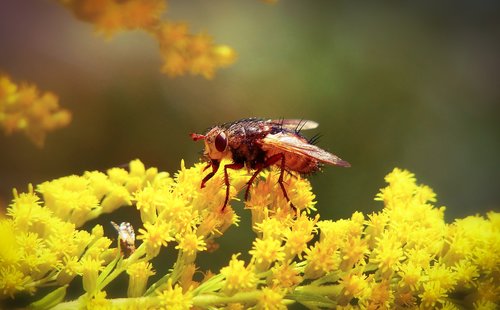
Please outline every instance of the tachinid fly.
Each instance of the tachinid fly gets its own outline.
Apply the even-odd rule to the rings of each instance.
[[[232,163],[224,165],[224,174],[226,189],[226,196],[222,210],[224,210],[228,202],[230,185],[227,169],[240,169],[246,167],[255,171],[247,183],[247,188],[245,194],[245,200],[247,200],[250,186],[262,170],[276,164],[281,168],[278,182],[285,198],[293,208],[283,183],[283,176],[285,171],[293,171],[303,174],[308,174],[319,170],[321,164],[326,164],[345,167],[350,167],[349,163],[330,153],[314,145],[307,139],[300,134],[300,130],[316,128],[319,124],[313,121],[291,119],[269,120],[254,118],[249,118],[213,127],[204,134],[189,134],[194,141],[204,140],[205,144],[204,156],[209,160],[209,164],[206,168],[212,167],[212,171],[205,176],[201,183],[201,188],[205,187],[205,183],[213,177],[219,168],[222,159],[231,159]]]

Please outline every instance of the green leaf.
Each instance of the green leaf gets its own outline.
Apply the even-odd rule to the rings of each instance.
[[[64,285],[64,286],[58,288],[48,294],[39,300],[32,303],[29,306],[30,309],[37,309],[41,310],[48,309],[52,308],[63,301],[66,294],[66,290],[68,285]]]

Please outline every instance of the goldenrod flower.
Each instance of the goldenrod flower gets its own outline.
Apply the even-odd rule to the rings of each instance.
[[[162,307],[162,309],[172,309],[176,310],[189,309],[191,308],[193,303],[192,300],[192,296],[189,291],[184,293],[182,289],[179,285],[172,285],[171,279],[169,279],[166,288],[162,291],[158,293]]]
[[[85,0],[81,1],[71,0],[60,0],[61,4],[72,10],[76,17],[82,20],[93,23],[97,31],[109,36],[118,31],[123,30],[131,30],[139,28],[151,27],[158,23],[160,16],[166,8],[165,0],[144,0],[126,1],[104,0],[97,1],[95,0]]]
[[[14,298],[14,294],[22,291],[27,290],[26,284],[30,283],[32,280],[30,276],[26,275],[22,272],[13,266],[2,266],[0,269],[0,296],[4,298],[7,296]]]
[[[171,235],[171,228],[170,223],[162,222],[156,222],[155,224],[147,223],[144,224],[145,229],[140,228],[138,231],[141,234],[136,238],[143,241],[146,247],[146,252],[149,257],[155,257],[159,253],[161,246],[165,247],[169,241],[173,241],[174,239]]]
[[[301,260],[302,254],[307,247],[308,242],[314,237],[315,230],[315,225],[319,219],[319,215],[314,218],[310,218],[306,216],[305,212],[302,212],[292,223],[290,228],[283,229],[283,238],[285,242],[284,252],[287,259],[292,259],[297,255]]]
[[[282,261],[285,256],[284,249],[282,245],[282,241],[271,238],[267,238],[263,239],[256,239],[253,243],[252,250],[249,251],[255,261],[257,271],[262,271],[268,269],[271,264],[276,261]]]
[[[271,268],[272,275],[268,281],[270,286],[275,287],[280,287],[286,289],[290,289],[294,287],[303,281],[303,277],[299,274],[301,273],[295,264],[281,263],[283,264],[277,264]]]
[[[381,272],[385,273],[394,271],[397,267],[400,261],[404,260],[405,258],[402,246],[402,242],[393,236],[387,233],[382,235],[381,237],[377,239],[377,243],[372,255],[370,258],[370,262],[377,264]]]
[[[103,268],[102,263],[104,262],[94,258],[89,257],[85,257],[80,260],[81,265],[79,271],[82,276],[83,280],[83,287],[86,292],[92,295],[96,292],[97,284],[97,278],[99,274],[99,271],[103,270],[104,266]]]
[[[230,296],[239,291],[243,291],[251,289],[255,287],[257,283],[257,279],[253,271],[250,267],[245,267],[245,262],[238,259],[239,254],[234,254],[231,259],[228,266],[221,269],[220,273],[225,277],[225,281],[223,291]]]
[[[40,196],[29,186],[26,193],[15,192],[6,217],[0,223],[0,299],[16,298],[19,293],[33,294],[41,286],[57,286],[55,290],[37,302],[63,307],[125,308],[141,307],[179,309],[216,307],[278,309],[295,302],[307,307],[349,309],[424,308],[456,309],[461,307],[494,309],[498,307],[500,293],[498,276],[500,215],[492,211],[485,217],[477,215],[457,220],[451,224],[444,223],[444,207],[434,208],[435,195],[429,187],[416,184],[414,174],[397,168],[387,176],[388,185],[376,197],[384,202],[383,210],[369,215],[356,212],[348,219],[319,221],[319,215],[311,216],[314,202],[310,184],[299,175],[287,176],[285,185],[299,212],[290,208],[277,183],[278,170],[265,171],[254,180],[246,207],[251,210],[253,227],[256,236],[249,251],[251,258],[246,261],[233,254],[229,263],[216,274],[201,269],[196,260],[199,251],[217,251],[216,239],[239,219],[229,204],[223,212],[221,208],[226,193],[223,171],[219,171],[201,190],[200,183],[206,174],[201,162],[187,169],[182,161],[180,171],[172,176],[149,167],[136,160],[131,162],[130,169],[112,168],[105,173],[87,172],[80,176],[63,177],[37,186]],[[138,233],[139,244],[131,255],[124,258],[106,235],[102,225],[96,225],[89,231],[78,229],[79,225],[117,208],[132,204],[138,208],[143,221]],[[106,298],[105,290],[108,284],[125,272],[129,275],[128,298]],[[231,171],[230,203],[244,189],[252,171]],[[175,263],[171,266],[156,265],[154,258],[162,247],[179,250]],[[64,301],[65,286],[73,280],[83,281],[84,293],[75,301]],[[155,268],[160,275],[156,283],[147,283]],[[197,50],[203,48],[206,39],[199,38]],[[207,275],[200,283],[197,271]]]
[[[71,113],[67,110],[59,108],[58,98],[55,94],[48,92],[41,94],[35,85],[25,83],[18,85],[12,82],[8,75],[0,74],[0,125],[8,136],[11,134],[18,131],[24,132],[33,143],[40,147],[44,145],[46,134],[51,131],[67,126],[71,120]]]
[[[258,297],[257,309],[270,310],[287,309],[286,305],[283,302],[284,292],[268,287],[265,287],[261,290],[262,292],[259,298]]]
[[[430,282],[423,283],[423,292],[418,296],[421,298],[422,306],[426,308],[434,308],[438,305],[444,303],[447,296],[446,290],[441,286],[440,282],[434,281]]]
[[[129,297],[137,297],[142,296],[145,291],[147,283],[149,277],[155,274],[155,271],[153,271],[152,266],[149,262],[141,261],[143,262],[138,262],[133,264],[128,267],[126,271],[129,276],[129,281],[127,295]]]
[[[81,307],[86,307],[89,309],[94,309],[105,310],[114,309],[110,300],[106,299],[107,295],[105,291],[100,291],[95,294],[89,299],[87,303],[83,303],[79,306]],[[86,301],[86,299],[82,299],[82,302]]]
[[[331,271],[338,269],[341,262],[340,254],[337,247],[327,242],[317,242],[315,245],[305,250],[305,259],[307,263],[306,268],[304,272],[304,277],[314,279],[322,276]]]
[[[177,234],[176,237],[178,244],[175,248],[184,251],[186,254],[191,255],[195,254],[198,251],[203,251],[207,249],[205,240],[203,236],[198,236],[193,232],[190,232],[182,234]]]

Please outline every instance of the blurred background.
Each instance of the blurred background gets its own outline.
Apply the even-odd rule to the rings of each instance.
[[[274,5],[253,1],[216,0],[170,1],[166,20],[188,22],[193,32],[206,31],[220,44],[228,44],[238,52],[238,61],[228,68],[219,70],[213,80],[190,76],[170,78],[160,73],[161,61],[156,41],[142,31],[122,32],[109,39],[96,35],[91,24],[81,22],[55,1],[2,1],[0,12],[0,68],[16,82],[27,81],[34,83],[43,91],[52,91],[59,96],[61,106],[72,111],[73,120],[69,127],[49,133],[44,148],[39,149],[23,135],[0,136],[0,196],[4,206],[9,203],[13,186],[24,191],[30,182],[35,184],[70,174],[81,174],[87,170],[102,170],[128,163],[132,159],[139,158],[146,164],[172,173],[179,169],[182,158],[188,167],[198,161],[203,145],[190,140],[188,133],[201,132],[213,125],[248,117],[312,119],[320,123],[320,127],[304,135],[322,134],[318,145],[352,163],[352,168],[325,167],[322,172],[310,177],[322,219],[347,218],[355,211],[370,213],[381,209],[383,204],[372,200],[379,189],[385,185],[383,177],[396,166],[415,172],[419,183],[428,184],[437,193],[438,205],[446,206],[446,219],[450,222],[455,218],[499,209],[500,95],[500,3],[496,1],[410,2],[371,2],[283,0]],[[232,228],[220,241],[239,248],[234,251],[216,253],[223,267],[231,252],[247,252],[253,237],[249,232],[249,212],[236,202],[233,206],[243,218],[242,226]],[[138,219],[122,210],[110,218],[118,222],[124,218],[140,226]],[[112,226],[101,220],[106,229],[112,234]]]

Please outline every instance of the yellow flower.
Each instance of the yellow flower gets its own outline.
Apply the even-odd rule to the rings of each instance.
[[[183,251],[189,255],[193,255],[199,251],[203,251],[207,249],[205,240],[203,236],[198,236],[193,232],[189,232],[182,234],[177,234],[176,237],[178,244],[175,248]]]
[[[307,263],[306,268],[303,275],[307,278],[316,279],[331,271],[338,269],[341,262],[341,259],[339,253],[338,248],[327,242],[316,242],[315,245],[305,250],[305,258]]]
[[[12,267],[18,267],[23,255],[23,254],[18,248],[16,242],[16,232],[12,221],[7,219],[3,220],[0,220],[0,270],[5,274],[9,273],[8,269]],[[5,293],[10,295],[12,293]],[[3,275],[0,280],[3,279]],[[0,288],[4,287],[0,285]],[[13,287],[16,288],[15,284]]]
[[[405,258],[402,247],[402,243],[393,236],[394,235],[384,234],[379,238],[377,238],[377,244],[370,258],[370,262],[377,264],[379,268],[382,273],[390,273],[396,269],[399,262]]]
[[[437,262],[429,267],[424,269],[424,273],[427,281],[432,282],[436,282],[440,283],[440,287],[446,291],[448,291],[455,286],[457,281],[456,277],[456,273],[442,263]]]
[[[249,251],[255,261],[256,265],[256,269],[259,271],[263,271],[269,268],[270,264],[276,261],[282,261],[285,256],[284,249],[282,245],[282,241],[270,238],[262,239],[257,238],[253,243],[252,250]]]
[[[355,298],[358,298],[362,296],[368,288],[368,283],[366,280],[366,276],[353,273],[349,273],[343,277],[339,282],[343,288],[343,295]]]
[[[60,2],[73,12],[78,19],[93,23],[97,31],[109,36],[121,30],[130,30],[138,28],[147,28],[155,26],[158,22],[161,14],[165,11],[166,7],[165,2],[161,0],[147,0],[125,1],[102,0],[100,1],[95,0],[69,1],[60,0]]]
[[[279,287],[283,288],[288,289],[292,288],[302,282],[303,278],[300,274],[299,270],[295,268],[293,264],[281,263],[283,264],[277,264],[271,268],[272,274],[270,278],[269,285],[275,287]]]
[[[314,237],[315,229],[315,225],[319,219],[319,215],[312,219],[306,216],[305,212],[302,212],[295,220],[289,229],[284,229],[284,234],[285,246],[284,251],[287,259],[291,259],[297,255],[301,260],[302,254],[307,247],[308,242]]]
[[[8,135],[17,131],[23,131],[37,146],[42,147],[44,143],[47,133],[56,129],[67,126],[71,120],[71,114],[68,110],[60,109],[57,96],[50,92],[40,94],[36,86],[29,84],[15,85],[7,75],[0,74],[0,125]]]
[[[384,279],[380,282],[370,283],[372,285],[369,289],[369,294],[366,294],[365,298],[360,302],[361,308],[372,309],[390,309],[394,301],[394,295],[390,285],[389,280]]]
[[[129,276],[129,281],[127,295],[129,297],[138,297],[142,296],[145,291],[147,283],[149,277],[155,274],[155,271],[153,271],[152,266],[149,262],[141,261],[143,262],[138,262],[129,266],[126,271]]]
[[[407,262],[409,263],[401,264],[398,273],[401,278],[399,285],[402,287],[408,287],[411,291],[415,292],[420,288],[421,282],[420,282],[422,274],[422,267],[411,262]]]
[[[431,282],[427,282],[423,283],[423,287],[424,291],[418,296],[421,298],[421,304],[426,308],[433,308],[440,304],[444,303],[447,296],[446,289],[442,288],[440,282],[433,281]]]
[[[455,271],[457,283],[462,286],[466,287],[470,287],[473,283],[479,276],[479,271],[476,265],[472,264],[470,260],[462,259],[451,268],[454,272]]]
[[[192,299],[192,295],[190,291],[183,293],[182,288],[178,285],[172,286],[172,280],[169,278],[166,288],[162,291],[158,293],[158,297],[160,298],[160,302],[162,306],[162,309],[169,309],[176,310],[189,309],[193,306]]]
[[[244,266],[245,262],[238,259],[239,254],[234,254],[231,259],[228,266],[222,268],[220,272],[225,278],[224,286],[222,290],[228,295],[230,296],[237,292],[246,290],[254,288],[257,283],[257,280],[255,274],[251,268]]]
[[[287,309],[286,305],[283,302],[284,292],[268,287],[261,288],[261,294],[258,299],[257,309],[274,310],[281,309]]]
[[[104,262],[90,257],[85,257],[80,260],[81,265],[79,272],[82,276],[83,280],[83,287],[86,292],[90,294],[94,294],[97,287],[97,280],[99,273],[103,268],[102,263]]]
[[[168,242],[175,240],[170,234],[171,227],[170,227],[169,223],[162,222],[159,221],[154,224],[148,223],[144,224],[145,229],[140,228],[138,231],[141,234],[136,238],[144,240],[146,247],[146,252],[149,257],[155,257],[159,252],[162,246],[166,247]]]
[[[30,276],[24,274],[14,266],[0,266],[0,296],[2,299],[9,295],[13,299],[15,293],[22,291],[27,290],[26,284],[31,282],[32,280]]]
[[[112,305],[110,300],[106,299],[107,295],[105,291],[99,291],[101,292],[97,292],[92,298],[89,299],[87,304],[86,304],[80,306],[84,306],[88,309],[93,309],[104,310],[113,309]],[[85,299],[81,300],[84,301]]]

